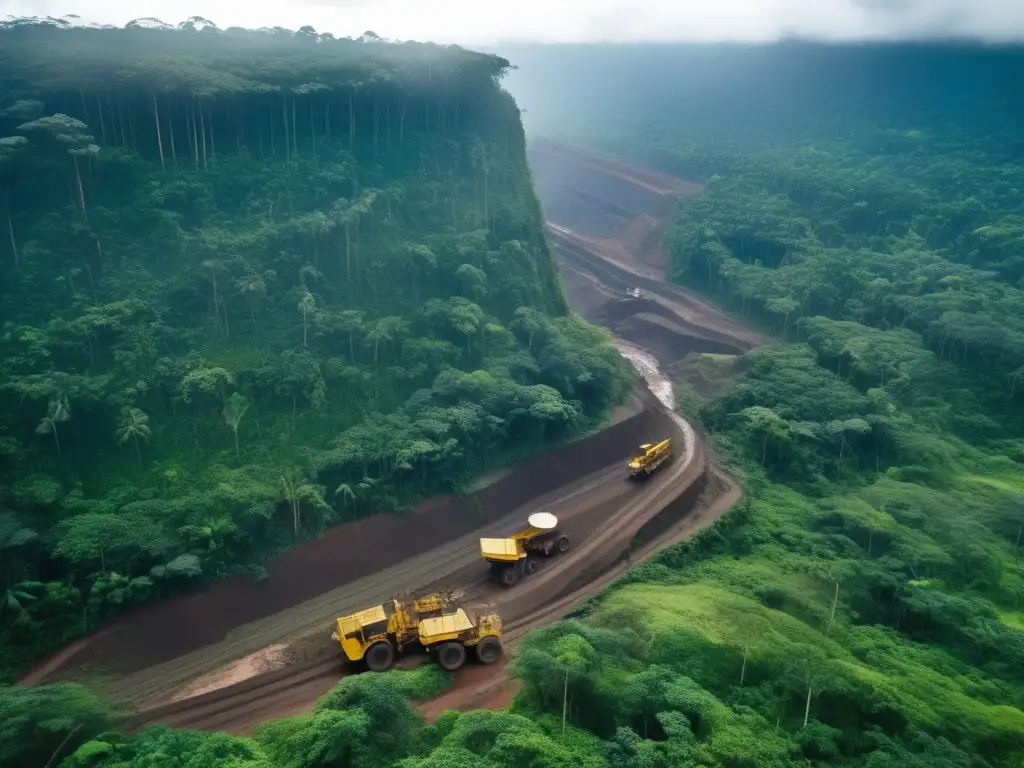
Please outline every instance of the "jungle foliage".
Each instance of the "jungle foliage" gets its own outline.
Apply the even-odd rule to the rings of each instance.
[[[70,766],[121,766],[148,759],[167,765],[296,765],[331,766],[668,768],[677,766],[915,768],[1009,768],[1024,763],[1024,501],[1022,425],[1019,231],[1023,175],[1014,137],[987,133],[1012,116],[958,110],[994,87],[992,81],[946,80],[893,95],[873,50],[837,75],[830,102],[805,101],[783,130],[723,143],[715,125],[651,119],[612,131],[597,110],[576,115],[575,129],[590,121],[589,142],[707,184],[704,194],[683,204],[669,240],[674,275],[778,338],[736,361],[693,361],[685,370],[708,380],[685,388],[688,408],[745,483],[746,501],[689,542],[636,569],[569,619],[526,636],[513,666],[523,688],[508,712],[445,713],[433,726],[420,723],[408,703],[444,681],[389,675],[346,680],[310,716],[275,724],[247,739],[155,729],[133,739],[103,733],[104,719],[76,732]],[[859,81],[865,99],[877,92],[866,120],[830,122],[846,81]],[[713,102],[648,103],[646,114],[708,114],[737,92],[716,81]],[[642,62],[606,83],[644,95],[651,66]],[[368,745],[359,741],[366,721],[394,737]],[[915,64],[899,73],[933,71],[897,45],[889,55]],[[937,71],[970,72],[953,48]],[[593,56],[614,62],[619,54],[602,47]],[[806,77],[828,81],[820,67]]]
[[[625,120],[592,132],[591,143],[705,185],[701,195],[683,202],[668,236],[671,278],[696,289],[776,339],[731,364],[732,386],[720,387],[724,363],[686,367],[685,403],[744,482],[748,500],[709,530],[634,571],[567,623],[533,634],[517,664],[525,684],[515,710],[561,714],[556,678],[569,679],[570,720],[601,738],[607,766],[1015,766],[1024,761],[1024,450],[1024,246],[1020,190],[1024,184],[1019,137],[998,131],[1022,113],[1014,97],[984,106],[994,86],[974,80],[971,62],[990,55],[1022,72],[1020,53],[928,49],[918,57],[896,48],[865,52],[856,70],[806,76],[818,86],[831,77],[835,90],[819,106],[793,97],[806,83],[798,78],[781,84],[773,115],[800,106],[789,118],[717,129],[707,115],[738,92],[723,90],[714,104],[696,99],[672,107],[695,115],[684,128],[663,118],[625,129]],[[945,55],[939,70],[968,73],[961,82],[919,76],[922,97],[901,81],[890,91],[875,62],[899,59],[919,73]],[[865,118],[854,105],[873,88],[878,97]],[[838,80],[864,86],[845,103]],[[844,101],[837,124],[830,108]]]
[[[370,32],[355,41],[303,30],[221,30],[199,18],[176,28],[87,29],[22,20],[0,27],[0,542],[3,563],[0,641],[4,674],[136,604],[242,569],[258,574],[266,557],[341,520],[407,505],[422,495],[460,489],[474,476],[590,429],[626,394],[629,370],[600,333],[568,313],[528,172],[518,108],[499,83],[510,63],[453,46],[385,42]]]

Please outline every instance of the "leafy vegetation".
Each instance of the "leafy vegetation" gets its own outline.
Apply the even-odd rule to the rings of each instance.
[[[723,389],[721,361],[693,361],[682,367],[684,401],[744,481],[748,500],[709,531],[637,569],[569,622],[532,635],[518,663],[525,684],[516,709],[560,714],[555,680],[567,677],[575,703],[569,719],[601,738],[608,766],[702,765],[1011,766],[1024,761],[1024,630],[1019,617],[1024,588],[1022,449],[1024,318],[1019,223],[1024,172],[1015,137],[998,132],[1019,109],[1013,97],[985,105],[993,90],[977,81],[978,60],[989,57],[1021,72],[1020,53],[896,48],[862,51],[859,67],[840,75],[857,86],[847,102],[834,91],[818,106],[793,96],[803,86],[824,88],[821,64],[854,53],[821,51],[816,74],[791,81],[757,103],[789,116],[741,126],[717,123],[707,115],[751,109],[730,100],[684,100],[673,107],[697,115],[683,130],[663,116],[625,130],[623,120],[590,135],[594,144],[705,184],[702,194],[683,203],[667,239],[671,276],[774,335],[778,343],[755,350],[732,365],[733,385]],[[872,71],[876,60],[941,64],[974,75],[956,86],[937,80],[901,102]],[[865,118],[856,99],[873,88],[878,95]],[[784,68],[791,49],[782,48],[775,63]],[[828,105],[843,102],[838,125]]]
[[[265,557],[340,520],[406,505],[419,496],[463,487],[473,476],[589,430],[626,393],[628,369],[600,333],[568,313],[530,183],[518,108],[498,83],[510,64],[499,57],[428,44],[385,43],[370,33],[355,41],[303,30],[223,31],[195,18],[178,29],[64,29],[48,23],[10,21],[0,31],[0,214],[4,236],[0,252],[0,538],[5,595],[0,625],[4,675],[130,606],[238,570],[258,572]]]
[[[673,275],[778,338],[736,361],[702,358],[680,365],[688,413],[701,422],[746,487],[746,501],[711,528],[638,568],[569,619],[526,636],[513,667],[523,686],[509,712],[446,713],[433,726],[420,723],[407,702],[444,683],[441,677],[405,683],[401,673],[345,680],[310,716],[268,726],[251,740],[155,729],[135,738],[102,734],[103,721],[77,733],[66,765],[111,766],[155,758],[167,765],[457,766],[582,766],[598,768],[852,766],[859,768],[978,768],[1020,765],[1024,758],[1024,504],[1021,365],[1024,361],[1024,305],[1018,229],[1024,171],[1014,138],[992,132],[1016,113],[1009,99],[1004,114],[990,114],[993,82],[970,78],[913,89],[904,81],[890,92],[875,68],[879,51],[845,52],[841,79],[859,84],[848,103],[834,78],[828,101],[793,102],[804,80],[788,81],[777,106],[803,110],[784,120],[716,126],[710,115],[734,94],[720,81],[705,101],[693,96],[640,125],[609,127],[597,109],[576,119],[602,125],[591,142],[707,184],[702,195],[683,204],[668,239]],[[979,72],[960,65],[991,54],[1007,74],[1023,68],[1009,53],[893,48],[884,57],[914,64],[905,71]],[[634,99],[649,93],[639,69],[600,49]],[[63,439],[68,430],[58,401],[47,415]],[[682,131],[672,118],[682,113],[700,115]],[[822,67],[810,67],[807,79],[827,84]],[[832,121],[837,102],[856,119]],[[660,113],[662,104],[648,103],[644,116]],[[368,731],[388,739],[359,740]]]

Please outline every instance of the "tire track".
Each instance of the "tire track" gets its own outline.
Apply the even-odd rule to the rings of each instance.
[[[590,496],[603,500],[607,496],[609,486],[617,485],[623,474],[605,467],[582,478],[574,484],[541,498],[539,505],[529,504],[509,514],[496,523],[474,531],[441,547],[420,554],[394,567],[368,575],[266,619],[236,628],[220,643],[200,649],[120,678],[107,687],[110,695],[145,706],[155,703],[148,700],[167,695],[173,690],[225,664],[277,642],[287,644],[319,631],[329,632],[334,618],[388,599],[398,592],[423,590],[444,585],[461,571],[480,564],[478,542],[479,536],[515,532],[532,511],[554,511],[567,523],[594,507]],[[452,585],[475,589],[482,585],[464,582]]]
[[[558,617],[566,604],[594,593],[595,585],[606,581],[594,578],[565,596],[560,594],[586,573],[612,571],[634,533],[691,485],[703,471],[703,453],[689,422],[663,411],[683,454],[643,484],[629,482],[622,465],[611,465],[584,478],[572,489],[545,500],[538,508],[553,512],[568,529],[574,522],[597,533],[586,537],[565,555],[547,562],[540,571],[509,590],[486,579],[474,535],[452,542],[463,550],[445,563],[436,563],[431,571],[435,584],[445,581],[454,563],[467,565],[479,575],[466,579],[466,567],[459,585],[467,608],[485,601],[503,615],[507,640],[514,642],[532,627]],[[294,706],[311,704],[346,673],[334,644],[327,641],[330,627],[318,619],[309,629],[322,632],[325,639],[314,658],[195,697],[147,707],[129,721],[132,728],[154,723],[206,729],[246,730]],[[347,602],[330,604],[329,622],[335,616],[393,596],[393,582],[381,583],[378,576],[377,584],[354,591],[349,584]],[[497,530],[511,533],[523,520],[524,510],[520,510]],[[424,572],[415,565],[402,564],[401,579],[415,571],[421,578]],[[590,515],[604,506],[611,513]],[[437,557],[436,550],[418,559]],[[302,609],[319,616],[319,609]],[[146,689],[135,688],[137,697]],[[281,642],[281,634],[269,639]],[[166,684],[166,676],[156,687]]]

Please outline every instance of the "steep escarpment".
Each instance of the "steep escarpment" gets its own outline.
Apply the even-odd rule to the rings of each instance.
[[[248,31],[191,24],[182,29],[63,29],[48,24],[16,23],[0,29],[0,253],[0,546],[9,567],[8,606],[0,619],[6,665],[19,664],[124,609],[199,581],[258,566],[269,553],[321,532],[333,522],[403,505],[417,496],[460,488],[472,476],[584,431],[621,399],[630,378],[605,336],[568,313],[530,181],[518,108],[499,84],[509,62],[452,46],[384,42],[370,34],[351,41],[304,31]]]

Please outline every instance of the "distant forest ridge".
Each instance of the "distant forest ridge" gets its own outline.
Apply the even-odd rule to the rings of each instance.
[[[684,127],[691,131],[712,132],[715,140],[772,142],[885,124],[887,128],[918,127],[924,122],[973,133],[996,134],[1006,137],[1007,151],[1024,154],[1019,128],[1024,111],[1024,46],[994,45],[960,42],[829,44],[787,40],[776,44],[660,45],[508,45],[490,49],[518,65],[505,82],[525,113],[526,130],[545,132],[573,127],[565,115],[574,114],[584,123],[596,119],[595,113],[633,125]],[[593,102],[583,84],[601,82],[600,108]]]
[[[374,84],[421,88],[432,84],[450,91],[473,80],[488,87],[503,77],[511,64],[497,55],[472,52],[458,46],[386,41],[370,31],[354,39],[321,34],[307,26],[295,32],[281,28],[250,30],[233,27],[223,31],[201,17],[194,17],[174,28],[152,19],[132,21],[125,28],[73,26],[63,20],[17,19],[0,22],[0,87],[15,95],[22,91],[104,88],[158,85],[163,93],[191,93],[200,97],[237,93],[273,93],[298,81],[320,88],[350,88]],[[315,59],[308,57],[309,45],[321,47]],[[216,47],[211,47],[211,35],[216,37]]]

